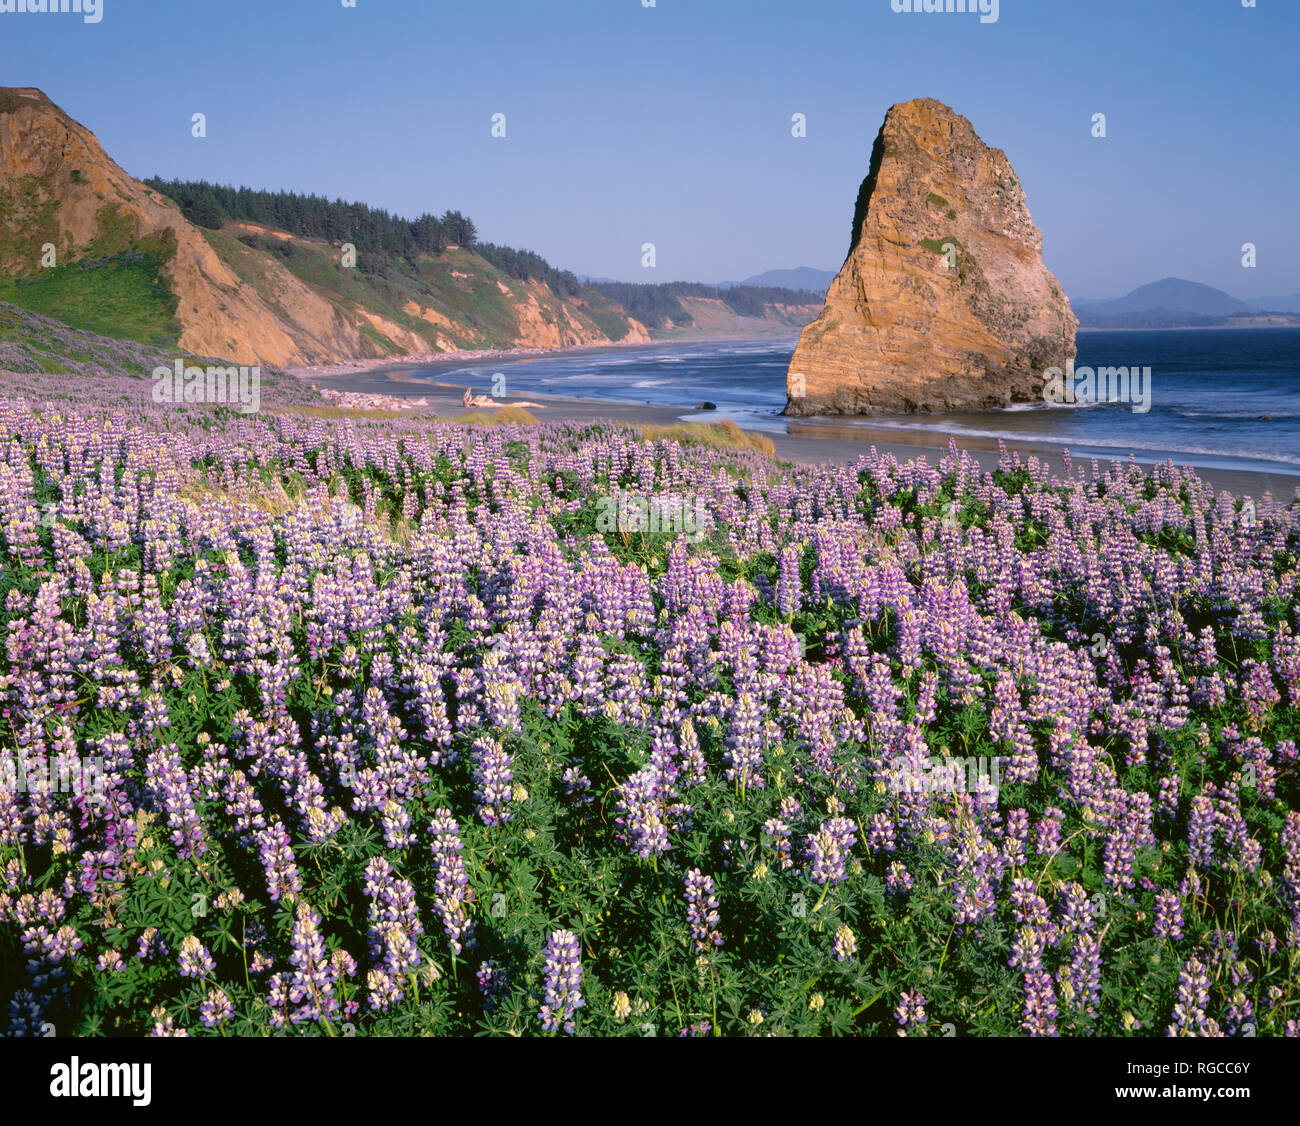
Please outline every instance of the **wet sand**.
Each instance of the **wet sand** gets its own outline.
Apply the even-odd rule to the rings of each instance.
[[[850,464],[874,449],[904,462],[923,457],[933,466],[948,452],[948,436],[935,432],[904,433],[837,424],[834,420],[784,419],[786,434],[758,430],[773,441],[776,457],[800,464]],[[460,402],[466,385],[413,375],[434,365],[394,364],[387,368],[330,376],[303,376],[322,388],[428,399],[424,412],[448,419],[469,413]],[[541,421],[622,422],[637,425],[672,425],[684,420],[706,424],[719,418],[714,412],[677,407],[531,394],[527,396],[503,396],[499,401],[502,406],[529,401],[543,405],[526,408]],[[1197,466],[1197,474],[1217,491],[1258,498],[1268,491],[1279,501],[1288,502],[1300,492],[1300,477],[1266,469],[1252,470]],[[1005,441],[1006,448],[1026,459],[1037,456],[1055,476],[1064,476],[1063,452],[1033,442]],[[984,470],[996,469],[1000,456],[996,440],[966,437],[959,443]],[[1090,472],[1091,458],[1074,451],[1073,464]],[[1103,472],[1111,462],[1127,459],[1110,456],[1096,459]],[[1179,467],[1195,463],[1174,456],[1173,463]],[[1149,471],[1150,462],[1138,462]]]

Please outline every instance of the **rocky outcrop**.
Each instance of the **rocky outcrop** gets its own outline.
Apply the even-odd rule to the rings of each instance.
[[[12,277],[39,274],[51,245],[59,266],[141,251],[160,263],[160,277],[174,299],[180,348],[193,354],[278,367],[471,348],[552,347],[649,341],[644,325],[613,312],[598,325],[577,300],[567,300],[540,283],[506,278],[469,250],[456,250],[443,265],[475,296],[477,318],[410,299],[394,310],[389,294],[369,290],[366,279],[357,275],[347,293],[308,281],[312,270],[291,271],[280,256],[240,242],[240,236],[258,235],[275,242],[289,242],[321,272],[338,262],[337,247],[247,223],[231,223],[221,232],[204,231],[188,221],[173,202],[128,175],[105,152],[92,133],[53,104],[40,90],[0,87],[0,272]]]
[[[787,414],[799,415],[983,409],[1042,397],[1044,370],[1074,357],[1077,321],[1059,284],[1042,262],[1042,239],[1029,214],[1021,184],[1004,153],[984,145],[967,119],[934,99],[920,99],[892,106],[877,138],[857,202],[849,255],[829,290],[822,313],[803,332],[789,368]]]

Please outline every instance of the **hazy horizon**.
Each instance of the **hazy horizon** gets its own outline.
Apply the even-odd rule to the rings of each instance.
[[[1292,210],[1300,156],[1285,144],[1298,106],[1293,80],[1300,11],[1230,4],[1194,11],[1175,0],[1052,6],[1002,3],[996,23],[965,14],[900,14],[885,0],[823,0],[796,8],[761,0],[682,5],[673,0],[574,0],[549,6],[502,0],[462,11],[388,10],[364,0],[354,8],[312,0],[164,9],[140,0],[104,0],[101,22],[88,24],[75,14],[0,14],[5,83],[35,86],[95,133],[111,157],[138,179],[156,174],[355,199],[405,215],[456,208],[474,218],[483,239],[535,251],[574,273],[633,281],[718,281],[802,266],[835,271],[847,252],[853,203],[877,131],[890,104],[934,96],[970,119],[984,142],[1004,150],[1021,177],[1049,266],[1071,296],[1107,299],[1167,276],[1202,282],[1247,301],[1299,291],[1300,232]],[[207,138],[192,138],[190,114],[207,114]],[[1092,137],[1092,114],[1107,114],[1107,138]],[[657,268],[640,268],[645,242],[655,243]],[[1241,247],[1255,244],[1258,267],[1243,269]],[[791,136],[795,113],[806,114],[806,138]],[[492,137],[492,116],[506,114],[506,137]]]
[[[1195,278],[1176,279],[1171,276],[1164,278],[1154,278],[1134,286],[1122,293],[1104,294],[1068,294],[1069,300],[1085,302],[1107,301],[1128,296],[1131,292],[1145,286],[1171,280],[1198,282]],[[592,274],[581,269],[572,269],[573,273],[581,279],[587,278],[598,284],[604,282],[614,282],[635,284],[646,281],[645,276],[632,276],[615,278]],[[746,279],[664,278],[654,279],[659,282],[679,282],[717,285],[725,283],[744,284]],[[802,268],[816,269],[833,275],[838,273],[839,267],[823,267],[800,264],[800,266],[775,266],[751,276],[757,277],[760,273],[787,272]],[[1228,293],[1233,297],[1248,302],[1270,297],[1294,296],[1283,291],[1257,294]]]

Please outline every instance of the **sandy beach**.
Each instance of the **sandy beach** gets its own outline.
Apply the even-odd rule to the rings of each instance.
[[[305,365],[286,368],[285,373],[310,381],[348,376],[373,375],[392,375],[442,366],[457,366],[495,359],[510,360],[549,355],[595,355],[665,345],[752,339],[747,336],[732,337],[724,335],[694,336],[686,335],[650,342],[611,343],[559,348],[524,347],[509,349],[491,349],[405,355],[351,360],[325,365]]]

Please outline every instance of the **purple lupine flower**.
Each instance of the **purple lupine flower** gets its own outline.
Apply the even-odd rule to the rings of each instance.
[[[1271,709],[1282,702],[1282,697],[1275,684],[1268,665],[1253,659],[1249,659],[1244,662],[1240,684],[1241,694],[1250,719],[1261,724],[1267,717]]]
[[[765,781],[760,771],[763,760],[762,751],[763,741],[762,712],[756,697],[748,692],[739,692],[732,713],[726,741],[727,750],[725,776],[728,781],[737,783],[743,789],[759,789],[764,787]]]
[[[178,855],[184,858],[201,855],[208,849],[202,825],[193,800],[193,787],[183,766],[178,748],[174,745],[169,745],[148,756],[146,763],[146,784],[151,794],[167,815],[168,824],[172,827],[171,839],[177,846]]]
[[[1100,994],[1101,966],[1100,948],[1097,940],[1092,934],[1080,934],[1074,940],[1073,951],[1069,966],[1058,974],[1061,995],[1068,993],[1075,1012],[1088,1017],[1095,1017]],[[1067,983],[1070,989],[1065,989]]]
[[[857,950],[857,940],[852,930],[846,925],[841,924],[836,930],[833,943],[833,949],[837,962],[843,963],[853,960]]]
[[[1156,937],[1173,940],[1181,939],[1183,933],[1182,928],[1183,924],[1182,901],[1175,892],[1158,891],[1156,895],[1154,913],[1153,932]]]
[[[687,718],[682,721],[679,736],[680,755],[683,766],[683,786],[688,787],[702,783],[707,777],[707,764],[700,747],[697,733],[691,720]]]
[[[473,895],[461,853],[463,847],[458,826],[449,808],[438,808],[428,828],[433,839],[432,849],[436,867],[434,888],[435,894],[434,902],[442,919],[453,955],[459,955],[465,946],[473,944],[473,924],[468,915],[467,906],[472,900]]]
[[[1204,795],[1197,795],[1193,800],[1188,829],[1188,846],[1189,856],[1192,862],[1206,870],[1214,865],[1215,849],[1216,816],[1213,804],[1210,798]]]
[[[625,838],[639,857],[645,860],[664,853],[670,848],[664,814],[660,776],[652,764],[633,775],[619,787],[618,816],[615,822],[623,827]]]
[[[227,994],[220,987],[215,987],[208,992],[206,999],[200,1005],[200,1020],[203,1025],[210,1028],[215,1027],[230,1019],[233,1015],[233,1005]]]
[[[1208,1019],[1205,1011],[1208,1003],[1210,981],[1207,968],[1193,956],[1187,960],[1179,974],[1176,1003],[1173,1012],[1173,1022],[1168,1026],[1167,1034],[1171,1037],[1221,1036],[1216,1020]]]
[[[1283,861],[1282,881],[1284,893],[1290,909],[1290,925],[1288,929],[1287,944],[1293,949],[1300,948],[1300,811],[1290,811],[1287,815],[1286,823],[1282,833]]]
[[[497,825],[509,821],[513,815],[507,808],[511,799],[513,778],[511,757],[497,740],[484,735],[473,742],[471,752],[476,799],[480,819],[487,825]]]
[[[897,838],[893,819],[887,813],[881,813],[873,816],[868,832],[867,845],[868,851],[874,854],[881,852],[894,852],[897,846]]]
[[[1226,1034],[1237,1035],[1246,1024],[1253,1022],[1255,1015],[1254,1003],[1245,993],[1242,987],[1250,985],[1254,980],[1254,976],[1249,970],[1245,962],[1239,961],[1233,964],[1229,975],[1233,990],[1230,996],[1224,1022]]]
[[[485,1011],[490,1012],[496,1005],[507,988],[507,973],[494,960],[483,960],[476,972],[476,979]]]
[[[1007,813],[1004,825],[1002,853],[1007,862],[1013,866],[1020,867],[1027,863],[1026,849],[1029,835],[1029,815],[1026,809],[1011,809]]]
[[[1106,885],[1118,891],[1132,888],[1134,884],[1133,866],[1135,859],[1134,837],[1122,823],[1115,826],[1107,833],[1103,849],[1103,880]]]
[[[565,797],[574,807],[588,804],[595,799],[589,792],[591,788],[591,781],[575,767],[570,766],[564,772],[562,777],[565,787]]]
[[[153,1027],[149,1034],[150,1037],[165,1038],[189,1038],[189,1032],[183,1028],[178,1028],[175,1024],[174,1017],[160,1005],[151,1010],[150,1014],[154,1021]]]
[[[688,905],[688,916],[697,953],[704,953],[712,946],[721,946],[723,941],[722,935],[716,928],[719,921],[718,902],[714,894],[714,882],[712,877],[704,875],[698,867],[687,873],[685,895]]]
[[[1088,933],[1093,929],[1095,922],[1094,912],[1085,889],[1078,882],[1070,881],[1060,886],[1058,893],[1058,905],[1061,916],[1061,929],[1067,933],[1076,934]]]
[[[275,1029],[286,1027],[290,1020],[289,986],[283,974],[278,973],[271,976],[268,981],[268,989],[267,1002],[270,1008],[268,1023]]]
[[[1022,1028],[1032,1037],[1053,1037],[1059,1034],[1055,1023],[1058,1012],[1051,976],[1043,970],[1024,974],[1025,996],[1022,1011]]]
[[[215,969],[215,963],[210,954],[198,938],[192,934],[183,939],[178,958],[179,969],[182,976],[204,978]]]
[[[282,899],[292,900],[302,891],[302,884],[288,835],[282,823],[277,820],[267,828],[254,834],[266,876],[271,903],[278,902]]]
[[[901,1030],[917,1027],[926,1023],[926,998],[918,991],[905,991],[901,993],[900,1002],[895,1011],[895,1016]]]
[[[411,817],[403,805],[390,798],[384,803],[381,816],[383,833],[386,847],[395,850],[402,850],[414,843],[414,837],[410,832]]]
[[[1020,970],[1027,975],[1037,973],[1043,970],[1042,957],[1051,940],[1050,932],[1031,926],[1020,926],[1016,931],[1011,943],[1011,951],[1008,964],[1011,968]]]
[[[544,1000],[539,1013],[544,1030],[556,1033],[562,1026],[566,1033],[572,1034],[575,1030],[574,1018],[577,1010],[586,1004],[580,992],[583,973],[580,963],[580,949],[576,934],[562,929],[553,932],[548,938],[545,959]]]
[[[846,858],[856,839],[856,826],[846,818],[837,817],[829,819],[820,829],[806,838],[805,856],[810,862],[810,878],[816,883],[825,885],[843,882],[847,877]]]
[[[791,831],[788,825],[780,818],[769,818],[762,827],[762,838],[765,846],[775,851],[777,864],[784,869],[790,868],[793,863],[790,854],[790,841]]]
[[[364,890],[370,899],[368,945],[372,960],[377,963],[367,974],[370,1006],[375,1009],[383,1009],[400,1000],[405,993],[403,981],[419,967],[421,955],[416,943],[423,930],[415,900],[414,887],[409,881],[396,876],[391,865],[383,857],[374,857],[368,862],[365,872]]]
[[[897,862],[891,862],[886,877],[886,890],[888,894],[907,895],[914,886],[914,879],[904,864]]]
[[[290,963],[295,969],[288,983],[290,1002],[301,1007],[291,1017],[292,1023],[311,1022],[329,1018],[337,1013],[339,1004],[333,992],[338,975],[335,965],[327,957],[323,939],[319,931],[321,917],[304,901],[299,901],[296,907],[296,916],[291,936]]]
[[[1156,809],[1158,814],[1166,820],[1173,820],[1178,814],[1180,785],[1178,777],[1168,776],[1160,779],[1157,789],[1157,800]]]
[[[145,961],[151,961],[156,957],[166,957],[168,953],[168,946],[156,927],[147,927],[138,938],[137,957]]]

